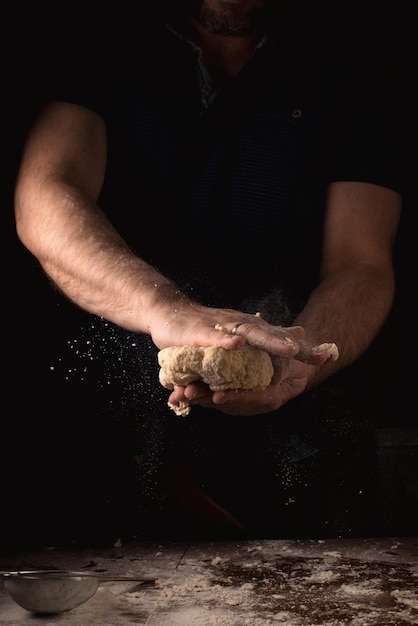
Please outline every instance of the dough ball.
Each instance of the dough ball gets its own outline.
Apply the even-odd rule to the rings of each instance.
[[[162,385],[171,390],[177,385],[186,385],[195,381],[203,381],[213,390],[243,389],[262,390],[270,384],[274,371],[270,355],[266,352],[260,349],[248,346],[232,350],[227,350],[221,347],[200,347],[185,346],[165,348],[158,353],[158,361],[160,366],[159,379]]]
[[[202,364],[202,379],[209,385],[212,390],[243,389],[262,390],[270,384],[274,371],[270,356],[267,352],[251,347],[245,347],[235,350],[227,350],[213,346],[204,349]]]

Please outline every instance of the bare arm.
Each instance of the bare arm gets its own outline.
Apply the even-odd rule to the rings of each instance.
[[[48,276],[67,296],[82,308],[134,331],[146,331],[150,324],[147,315],[154,292],[170,287],[169,282],[133,254],[96,203],[104,178],[106,163],[106,132],[103,120],[93,112],[78,106],[66,103],[50,103],[41,114],[30,134],[23,157],[16,188],[15,205],[17,233],[24,244],[37,258]]]
[[[51,103],[42,111],[27,140],[17,181],[15,200],[17,233],[23,243],[39,261],[45,272],[63,293],[80,307],[131,331],[150,334],[155,344],[161,348],[173,345],[218,345],[227,348],[238,347],[247,341],[261,344],[268,350],[281,356],[292,357],[302,351],[306,359],[316,362],[327,360],[327,352],[317,353],[308,342],[299,347],[298,337],[242,312],[201,306],[187,298],[169,280],[132,252],[97,204],[105,175],[106,161],[106,129],[101,117],[86,108],[63,102]],[[239,336],[229,332],[238,324],[248,323],[253,332],[250,336]],[[130,207],[120,207],[121,212]]]
[[[242,391],[225,391],[209,394],[196,385],[190,385],[184,392],[180,389],[174,390],[169,399],[173,403],[188,401],[215,408],[226,413],[237,415],[248,415],[270,412],[354,362],[370,345],[387,317],[393,302],[394,288],[393,248],[401,212],[401,198],[395,191],[375,185],[356,182],[339,182],[330,186],[327,201],[321,273],[320,282],[309,298],[307,304],[294,322],[303,328],[311,343],[321,344],[332,338],[339,348],[339,358],[316,364],[305,362],[295,359],[281,360],[282,370],[272,385],[262,392]],[[239,331],[252,335],[253,329],[242,326]]]
[[[244,392],[205,396],[201,403],[210,406],[223,402],[222,411],[237,414],[255,414],[271,411],[357,358],[372,341],[386,317],[392,302],[394,290],[392,250],[400,213],[400,197],[390,190],[363,183],[335,183],[330,189],[326,214],[322,278],[296,322],[305,328],[307,342],[304,333],[272,326],[263,320],[241,312],[204,307],[188,299],[167,279],[131,251],[97,204],[105,173],[106,161],[106,134],[104,122],[97,114],[82,107],[66,103],[50,103],[41,114],[28,138],[16,186],[16,221],[18,235],[56,285],[74,302],[88,311],[135,332],[149,333],[158,348],[174,345],[217,345],[232,349],[246,342],[259,346],[280,357],[297,357],[288,361],[283,380],[264,392]],[[341,354],[337,361],[326,352],[318,351],[317,343],[336,342]],[[173,394],[173,401],[183,400],[181,391]],[[239,324],[237,334],[230,333]],[[193,397],[194,389],[187,389]]]
[[[323,252],[320,284],[311,295],[304,309],[295,322],[303,326],[308,337],[313,341],[321,341],[321,337],[332,336],[339,347],[339,360],[310,371],[308,386],[314,385],[335,372],[347,366],[357,359],[370,345],[386,319],[392,305],[395,287],[393,259],[393,248],[400,218],[401,200],[399,194],[387,188],[359,182],[342,182],[332,184],[329,190],[327,216],[325,223]]]

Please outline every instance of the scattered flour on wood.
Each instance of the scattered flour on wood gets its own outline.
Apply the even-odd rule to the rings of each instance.
[[[383,594],[384,592],[375,585],[380,584],[380,581],[367,581],[366,583],[360,584],[345,584],[341,585],[340,590],[343,593],[348,595],[363,596],[374,596]]]
[[[415,609],[418,609],[418,591],[414,592],[409,590],[395,590],[390,593],[399,603],[409,606]]]
[[[341,575],[337,572],[330,570],[323,570],[319,569],[316,573],[314,570],[310,576],[305,578],[305,582],[312,583],[324,583],[333,581],[338,579]]]

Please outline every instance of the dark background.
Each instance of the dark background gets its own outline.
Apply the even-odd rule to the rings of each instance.
[[[59,58],[77,54],[81,35],[94,38],[96,29],[112,33],[112,19],[94,4],[39,3],[30,7],[8,2],[3,7],[3,77],[1,127],[2,174],[1,178],[2,234],[3,394],[1,427],[2,483],[0,542],[6,549],[35,543],[69,541],[79,538],[109,541],[124,530],[115,510],[123,510],[125,464],[110,447],[112,425],[102,408],[110,404],[123,406],[123,378],[110,389],[106,385],[106,358],[100,346],[87,344],[96,320],[67,301],[51,285],[36,262],[16,238],[13,211],[13,187],[23,139],[42,96],[44,84],[60,69]],[[307,20],[320,34],[332,55],[334,45],[345,45],[354,62],[368,59],[376,73],[369,80],[392,85],[382,92],[390,104],[389,108],[404,129],[405,179],[404,211],[396,248],[397,292],[393,312],[369,352],[347,373],[356,394],[363,398],[372,423],[386,442],[381,449],[382,480],[391,480],[390,493],[382,486],[384,519],[377,531],[383,534],[413,534],[418,526],[416,508],[417,422],[415,400],[417,379],[416,322],[417,252],[415,229],[417,159],[416,38],[412,10],[403,3],[380,5],[361,3],[316,4],[314,19]],[[109,350],[118,350],[118,335],[109,330]],[[298,3],[301,13],[305,5]]]

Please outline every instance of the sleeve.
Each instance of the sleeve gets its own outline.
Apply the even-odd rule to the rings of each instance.
[[[350,110],[339,124],[339,130],[336,135],[340,140],[333,150],[333,163],[331,167],[331,181],[352,180],[381,185],[402,193],[404,186],[406,139],[405,130],[399,122],[395,107],[390,107],[387,111],[380,102],[364,100],[359,110],[355,111]]]
[[[283,58],[291,50],[290,64],[296,88],[304,76],[311,92],[319,94],[319,111],[327,117],[317,116],[326,131],[321,141],[321,153],[317,156],[325,160],[326,181],[355,180],[385,186],[402,193],[416,163],[416,122],[415,107],[416,97],[412,95],[417,54],[409,48],[416,48],[417,38],[412,36],[411,24],[415,23],[411,11],[405,11],[404,3],[388,8],[381,6],[379,12],[363,3],[361,16],[345,3],[329,3],[322,15],[316,5],[306,13],[299,9],[295,18],[292,14],[288,28],[279,25],[278,47]],[[300,28],[294,28],[301,22]]]
[[[343,72],[344,87],[339,86],[331,133],[331,180],[353,180],[385,186],[402,194],[406,183],[408,130],[404,114],[407,98],[406,87],[401,70],[394,61],[394,66],[390,72],[382,60],[374,64],[365,60],[363,65],[350,63]]]

